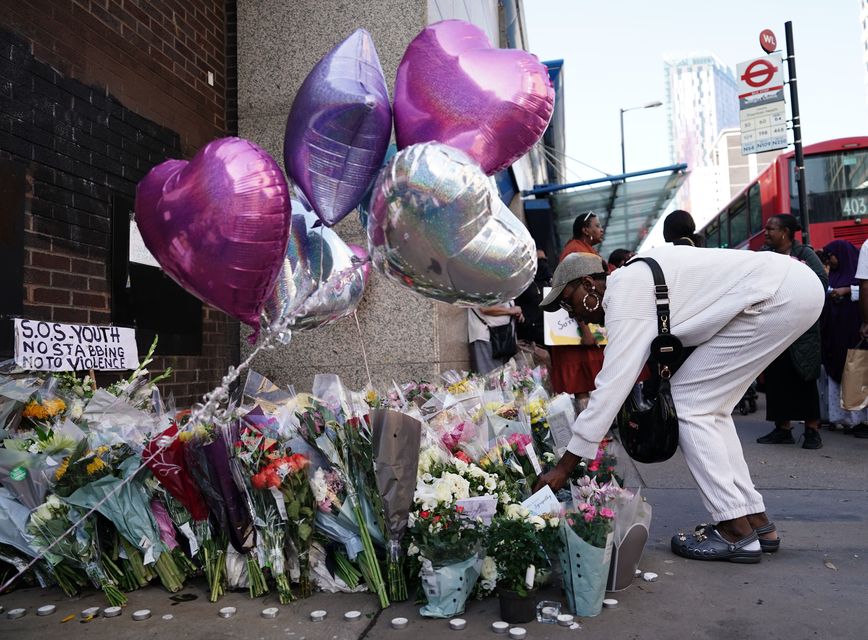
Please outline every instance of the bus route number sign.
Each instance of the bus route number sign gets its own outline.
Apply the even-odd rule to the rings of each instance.
[[[861,196],[845,197],[841,199],[841,208],[842,214],[846,217],[857,217],[868,216],[868,196]]]

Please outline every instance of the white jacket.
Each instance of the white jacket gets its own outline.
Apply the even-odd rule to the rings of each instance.
[[[669,289],[671,332],[686,346],[696,346],[708,340],[740,313],[772,297],[792,268],[811,269],[793,258],[772,252],[756,252],[726,249],[699,249],[691,247],[666,245],[640,254],[655,259],[660,264]],[[599,443],[610,427],[638,377],[649,355],[651,343],[658,333],[653,278],[649,266],[641,263],[619,268],[609,276],[603,302],[608,337],[603,368],[595,379],[596,390],[591,393],[588,406],[578,417],[572,426],[573,436],[567,450],[584,458],[594,458]]]

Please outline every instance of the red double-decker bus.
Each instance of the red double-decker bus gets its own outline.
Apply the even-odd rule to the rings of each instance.
[[[868,237],[868,137],[853,137],[833,140],[805,146],[803,150],[804,154],[810,242],[815,248],[821,248],[831,241],[838,239],[846,240],[859,247]],[[707,246],[758,249],[764,245],[763,229],[768,218],[779,213],[790,213],[801,220],[795,172],[794,151],[779,155],[759,176],[750,183],[716,216],[702,228]]]

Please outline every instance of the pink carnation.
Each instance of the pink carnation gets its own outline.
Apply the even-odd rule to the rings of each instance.
[[[609,508],[600,508],[600,515],[604,518],[610,519],[614,518],[615,515],[613,510]]]

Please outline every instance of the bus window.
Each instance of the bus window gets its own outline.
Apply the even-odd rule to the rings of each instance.
[[[729,238],[729,246],[734,248],[745,241],[749,237],[748,226],[747,198],[740,198],[728,211],[730,237]]]
[[[719,223],[718,246],[721,248],[727,248],[730,246],[729,241],[729,215],[727,211],[726,213],[721,214]]]
[[[751,236],[761,231],[764,227],[762,217],[762,206],[760,194],[760,186],[758,181],[750,187],[748,194],[749,220],[749,235]]]
[[[805,157],[805,171],[808,208],[811,223],[833,221],[868,216],[868,149],[853,149],[825,154]],[[801,215],[798,198],[798,190],[795,178],[794,159],[789,161],[791,212],[797,217]]]
[[[708,225],[705,234],[705,246],[711,248],[716,248],[720,246],[719,227],[719,223],[716,220]]]

